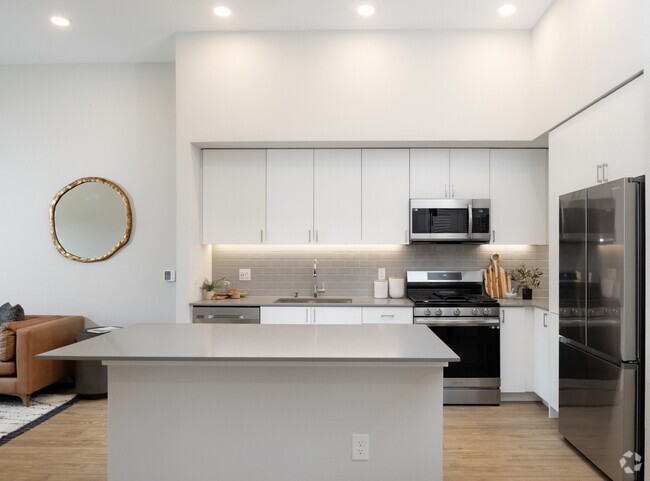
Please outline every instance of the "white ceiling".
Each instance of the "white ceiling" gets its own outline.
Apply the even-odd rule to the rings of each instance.
[[[252,30],[425,30],[450,29],[531,29],[554,0],[0,0],[0,64],[116,62],[143,62],[174,61],[174,34],[179,32]],[[375,16],[365,18],[356,14],[356,8],[365,2],[376,6]],[[70,27],[63,29],[50,25],[49,18],[54,15],[66,16],[71,22]],[[516,4],[519,10],[509,18],[497,14],[498,7],[506,3]],[[216,17],[212,11],[217,4],[232,8],[233,16],[224,19]]]

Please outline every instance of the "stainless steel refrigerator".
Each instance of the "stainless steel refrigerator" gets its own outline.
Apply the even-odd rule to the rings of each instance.
[[[643,475],[643,453],[644,369],[645,277],[644,177],[621,179],[560,196],[559,299],[560,344],[559,349],[559,428],[562,435],[612,480],[641,480]]]

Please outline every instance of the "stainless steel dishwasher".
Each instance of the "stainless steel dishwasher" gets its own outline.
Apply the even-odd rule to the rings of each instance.
[[[193,323],[224,323],[247,324],[260,324],[260,311],[259,307],[243,307],[221,306],[193,306]]]

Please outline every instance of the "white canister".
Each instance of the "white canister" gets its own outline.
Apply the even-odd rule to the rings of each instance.
[[[400,276],[389,276],[389,289],[391,298],[400,298],[404,297],[405,291],[405,284],[404,277]]]
[[[374,283],[374,297],[377,298],[383,299],[388,297],[388,281],[386,280],[375,280]]]

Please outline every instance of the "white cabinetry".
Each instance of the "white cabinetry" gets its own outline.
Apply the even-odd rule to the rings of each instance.
[[[204,244],[258,244],[262,242],[266,223],[266,150],[222,150],[210,149],[203,151],[203,233],[202,240]]]
[[[486,199],[490,198],[490,184],[489,173],[490,157],[488,149],[450,149],[450,166],[449,170],[450,186],[450,197],[465,199]]]
[[[549,134],[549,205],[548,209],[549,249],[549,279],[559,279],[558,236],[558,197],[569,192],[589,187],[598,183],[598,166],[607,163],[606,178],[613,180],[618,178],[642,175],[646,173],[645,158],[645,106],[644,75],[626,85],[553,130]],[[550,312],[558,313],[558,282],[552,282],[549,287]]]
[[[447,198],[486,199],[490,197],[490,180],[489,176],[490,156],[488,149],[410,149],[410,198]]]
[[[490,154],[490,177],[492,242],[498,244],[530,244],[543,245],[547,243],[547,195],[548,191],[547,172],[547,149],[491,149]]]
[[[272,149],[267,151],[267,167],[266,171],[267,189],[267,229],[265,241],[274,244],[306,244],[313,241],[313,169],[313,149]],[[239,210],[239,215],[244,218],[247,212]]]
[[[558,412],[558,386],[559,374],[558,369],[559,331],[558,316],[540,308],[534,308],[534,391],[548,406]]]
[[[532,391],[532,368],[533,358],[531,321],[528,309],[521,307],[501,308],[500,345],[501,393],[522,393]]]
[[[363,324],[413,324],[413,308],[409,307],[363,307]]]
[[[260,310],[260,318],[261,324],[362,324],[362,307],[321,307],[317,306],[299,307],[288,307],[262,306]]]
[[[313,222],[314,232],[313,240],[318,243],[327,244],[357,244],[361,242],[361,149],[315,149],[314,154],[314,218]]]
[[[362,154],[362,242],[368,244],[408,244],[409,214],[409,151],[405,149],[363,149]]]

